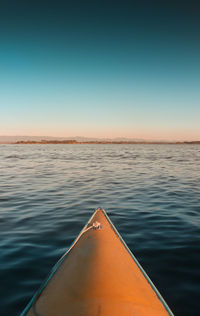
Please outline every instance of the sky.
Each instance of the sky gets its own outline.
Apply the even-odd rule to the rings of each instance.
[[[144,139],[189,140],[200,140],[200,5],[198,1],[172,1],[168,0],[158,1],[94,1],[41,1],[2,0],[0,4],[0,135],[18,135],[68,137],[79,136],[105,138],[125,137]]]

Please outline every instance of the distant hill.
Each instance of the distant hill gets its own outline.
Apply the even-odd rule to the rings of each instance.
[[[63,137],[43,136],[27,136],[23,135],[25,136],[0,136],[0,143],[2,144],[15,143],[21,141],[37,141],[48,140],[46,141],[56,140],[60,141],[65,140],[76,140],[77,142],[104,141],[116,142],[125,141],[145,141],[142,139],[128,138],[122,137],[111,139],[113,138],[95,138],[89,137],[91,138],[79,136],[71,137]]]
[[[148,140],[133,138],[120,137],[116,138],[91,138],[78,136],[72,137],[63,137],[43,136],[0,136],[0,144],[11,144],[15,143],[22,144],[35,144],[33,143],[42,144],[76,144],[85,143],[108,144],[117,143],[115,144],[126,143],[132,144],[130,143],[153,144],[200,144],[200,140],[192,141],[177,141],[155,140]]]

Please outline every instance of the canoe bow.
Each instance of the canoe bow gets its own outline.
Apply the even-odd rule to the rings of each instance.
[[[173,314],[164,300],[145,272],[131,252],[114,226],[105,211],[101,209],[97,209],[82,231],[69,249],[59,261],[54,268],[39,290],[32,299],[24,311],[20,316],[108,316],[112,315],[119,316],[165,316]]]

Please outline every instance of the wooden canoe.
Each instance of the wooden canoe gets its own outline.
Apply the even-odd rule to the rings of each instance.
[[[94,214],[70,248],[62,258],[58,262],[46,280],[20,316],[109,316],[160,316],[173,315],[166,303],[127,246],[112,223],[104,210],[97,209]]]

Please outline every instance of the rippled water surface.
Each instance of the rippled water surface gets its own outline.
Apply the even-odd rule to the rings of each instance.
[[[200,146],[187,145],[5,145],[0,145],[0,308],[0,316],[19,315],[34,293],[55,263],[66,250],[88,220],[95,208],[100,206],[105,209],[118,230],[128,245],[161,293],[176,316],[186,316],[200,315],[200,168]]]

